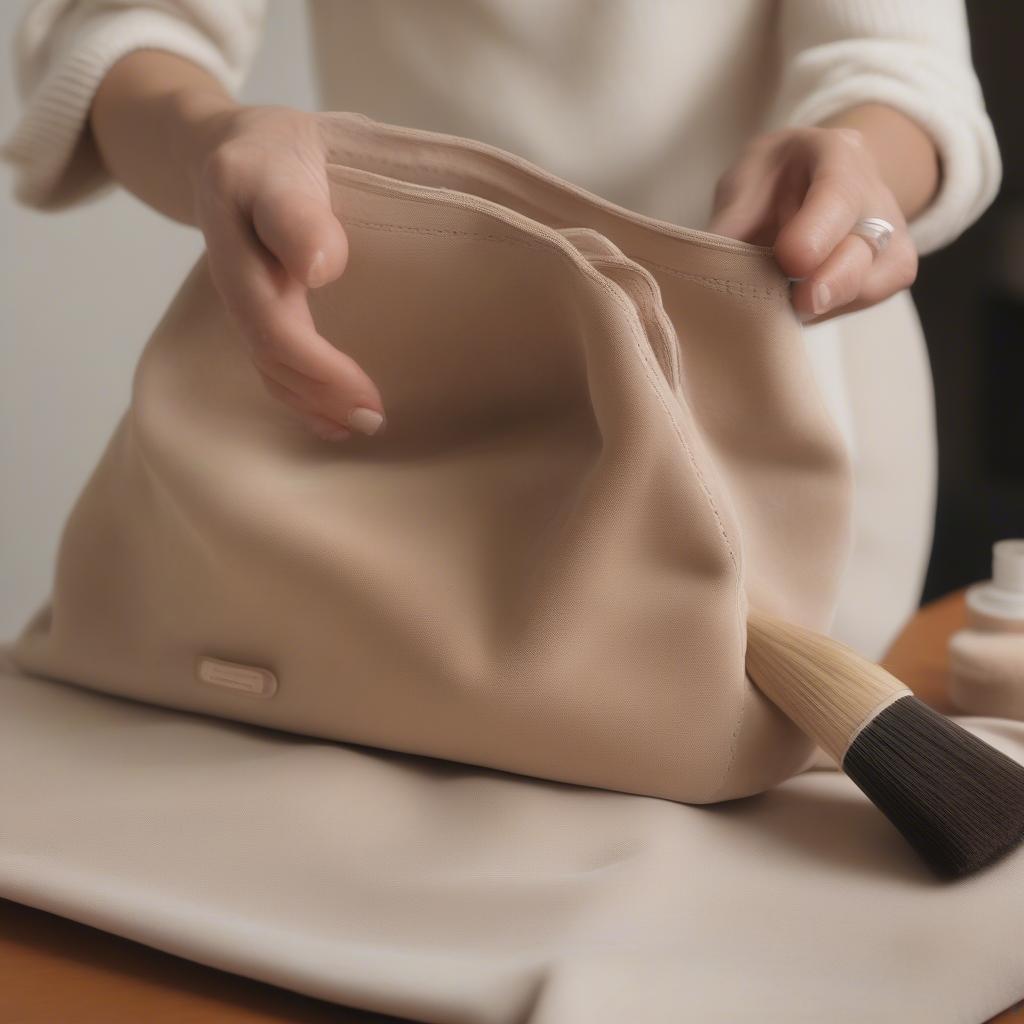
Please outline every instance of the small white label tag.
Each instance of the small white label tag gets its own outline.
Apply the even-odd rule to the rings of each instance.
[[[196,671],[199,680],[206,683],[234,690],[247,695],[261,697],[271,697],[276,693],[278,685],[276,676],[268,669],[207,657],[198,659]]]

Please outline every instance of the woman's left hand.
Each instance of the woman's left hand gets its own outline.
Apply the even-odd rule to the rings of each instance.
[[[756,137],[717,185],[710,231],[757,244],[773,246],[776,259],[785,275],[795,279],[792,290],[793,307],[802,320],[817,322],[872,305],[909,286],[916,278],[918,257],[899,204],[859,130],[843,127],[798,127]],[[869,217],[886,219],[895,229],[887,246],[877,254],[868,240],[850,233],[858,220]]]

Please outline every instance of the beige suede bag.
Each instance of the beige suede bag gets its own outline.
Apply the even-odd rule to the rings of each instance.
[[[767,250],[637,215],[575,187],[500,149],[473,141],[338,113],[330,176],[333,204],[350,238],[350,261],[340,280],[310,295],[315,320],[323,335],[359,362],[380,387],[388,419],[383,432],[338,444],[319,440],[264,388],[200,258],[140,356],[128,408],[65,524],[51,599],[29,622],[10,653],[23,670],[167,707],[562,781],[701,804],[760,792],[799,772],[814,757],[814,745],[755,688],[745,673],[746,616],[751,605],[816,629],[828,629],[847,552],[853,481],[844,443],[821,398],[782,276]]]

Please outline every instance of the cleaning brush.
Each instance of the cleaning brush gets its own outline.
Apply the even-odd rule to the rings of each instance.
[[[939,876],[960,878],[987,866],[1024,840],[1024,767],[918,700],[908,687],[882,668],[836,640],[752,609],[748,617],[747,672],[760,690],[796,724],[832,756],[846,774],[888,818]]]

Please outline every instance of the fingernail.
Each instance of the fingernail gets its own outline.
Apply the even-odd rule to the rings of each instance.
[[[368,408],[358,407],[351,412],[347,420],[348,424],[354,429],[366,435],[373,435],[379,430],[384,421],[384,416],[379,412]]]
[[[815,316],[825,312],[830,308],[831,302],[831,293],[827,284],[823,282],[819,282],[812,290],[812,303]]]

